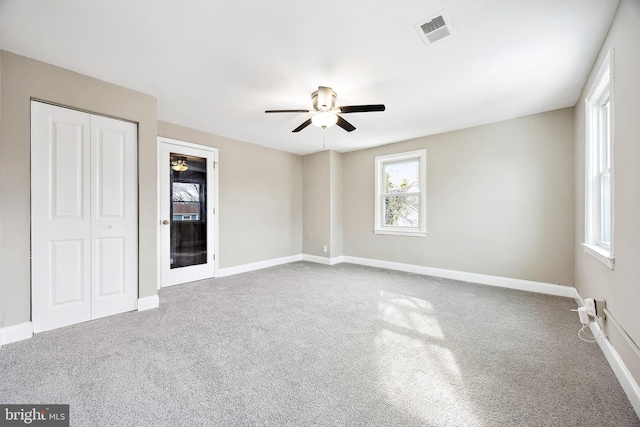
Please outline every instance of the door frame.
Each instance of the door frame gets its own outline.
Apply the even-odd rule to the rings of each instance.
[[[162,243],[161,239],[162,223],[162,218],[161,201],[163,196],[162,191],[162,179],[161,174],[162,168],[167,166],[162,159],[162,148],[167,145],[170,145],[205,151],[213,153],[214,161],[214,167],[212,168],[213,178],[213,226],[214,230],[213,237],[213,253],[215,254],[213,266],[213,278],[217,277],[219,269],[219,229],[218,182],[218,149],[214,147],[206,146],[180,140],[159,136],[157,138],[157,242],[158,276],[157,288],[161,289],[163,268],[162,261]]]

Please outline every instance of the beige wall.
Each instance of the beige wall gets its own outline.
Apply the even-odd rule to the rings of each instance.
[[[302,249],[304,254],[325,257],[329,256],[329,252],[323,252],[323,246],[327,245],[327,250],[329,250],[331,238],[330,179],[330,151],[323,151],[302,156],[303,178],[303,218],[303,245]]]
[[[342,154],[335,151],[329,151],[330,161],[329,165],[330,173],[330,234],[331,238],[329,250],[329,257],[334,258],[344,255],[343,250],[343,194],[342,190],[343,180],[343,169]]]
[[[304,196],[303,235],[303,254],[328,258],[334,258],[343,255],[343,203],[342,186],[343,166],[341,153],[334,151],[324,151],[303,156],[303,192]],[[327,253],[322,249],[327,245]]]
[[[217,148],[218,152],[219,226],[219,266],[222,268],[294,255],[302,254],[302,160],[300,156],[222,137],[160,121],[158,125],[158,136],[170,138]]]
[[[640,322],[638,316],[640,305],[640,168],[638,164],[640,157],[640,1],[621,0],[611,28],[575,108],[575,183],[576,187],[575,236],[574,246],[575,254],[575,285],[583,298],[603,298],[612,314],[636,343],[640,343]],[[584,99],[607,53],[611,48],[615,48],[614,61],[614,156],[615,230],[614,234],[615,256],[614,271],[586,253],[580,245],[584,240],[585,121]],[[604,328],[607,335],[638,383],[640,383],[640,359],[614,327],[608,321]]]
[[[157,294],[156,223],[156,98],[4,51],[0,51],[0,111],[0,214],[0,327],[8,326],[30,321],[30,99],[34,98],[69,107],[137,122],[139,137],[139,186],[147,191],[139,191],[139,268],[140,274],[139,293],[141,297]]]
[[[573,109],[569,108],[510,120],[487,125],[344,154],[343,159],[344,247],[345,255],[469,272],[567,285],[573,285],[574,194],[573,181]],[[376,156],[420,149],[427,149],[427,238],[374,234],[374,160]]]

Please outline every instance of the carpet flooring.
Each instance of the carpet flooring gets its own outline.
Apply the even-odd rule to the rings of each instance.
[[[638,418],[596,343],[583,342],[576,336],[580,325],[571,299],[348,264],[329,266],[299,262],[267,269],[161,289],[159,309],[127,313],[35,335],[32,339],[3,346],[0,352],[0,403],[70,404],[72,426],[236,426],[263,425],[292,426],[640,426]]]

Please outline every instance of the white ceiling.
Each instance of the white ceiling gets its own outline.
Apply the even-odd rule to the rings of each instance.
[[[158,119],[232,138],[300,154],[330,149],[343,152],[420,137],[574,105],[612,19],[618,0],[375,0],[274,0],[270,1],[250,0],[0,0],[0,48],[158,97]],[[290,132],[311,114],[264,114],[265,109],[311,109],[310,94],[320,85],[333,87],[338,96],[337,105],[386,104],[386,112],[354,113],[343,116],[358,129],[349,134],[337,126],[324,130],[311,125],[299,133]],[[445,8],[457,34],[427,48],[413,25]]]

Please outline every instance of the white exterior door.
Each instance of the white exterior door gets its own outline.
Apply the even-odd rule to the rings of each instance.
[[[217,149],[205,147],[160,137],[158,153],[159,163],[160,235],[161,287],[215,277],[216,269],[216,217],[217,189],[216,166]],[[184,162],[187,168],[181,171],[176,162]]]
[[[39,332],[134,309],[137,303],[137,129],[135,124],[93,115],[37,102],[31,102],[31,172],[32,272],[32,318],[34,331]]]

